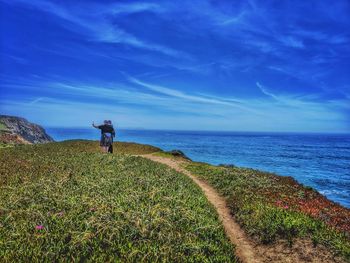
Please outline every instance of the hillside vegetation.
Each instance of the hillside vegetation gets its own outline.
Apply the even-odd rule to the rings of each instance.
[[[282,240],[287,240],[291,246],[298,239],[311,239],[314,245],[323,245],[337,254],[342,256],[345,260],[350,261],[350,210],[330,201],[310,187],[305,187],[297,183],[293,178],[280,176],[251,169],[235,167],[218,167],[203,163],[187,162],[183,166],[196,176],[206,181],[216,189],[223,196],[227,198],[227,202],[235,218],[251,236],[257,239],[258,243],[269,244]]]
[[[334,262],[350,261],[350,210],[330,201],[311,188],[300,185],[294,179],[250,169],[231,166],[221,167],[191,161],[153,146],[121,142],[114,143],[115,154],[100,154],[98,141],[74,140],[40,145],[15,145],[0,150],[0,261],[38,261],[44,259],[48,261],[101,261],[132,262],[136,261],[159,262],[235,262],[234,249],[227,238],[214,210],[198,187],[186,176],[161,164],[133,155],[150,154],[179,161],[183,167],[212,186],[225,198],[234,218],[255,241],[258,249],[265,244],[273,249],[268,253],[282,253],[274,250],[280,242],[287,242],[294,254],[306,248],[315,252],[320,260],[324,255],[336,254]],[[294,243],[299,243],[296,250]]]
[[[137,261],[158,262],[235,262],[234,249],[227,238],[214,210],[198,187],[187,177],[165,166],[140,157],[131,156],[130,154],[141,154],[159,151],[156,147],[127,143],[115,143],[116,154],[110,155],[99,153],[98,142],[84,141],[67,141],[60,143],[52,143],[41,145],[25,145],[0,149],[0,261],[27,261],[98,261],[133,262]]]

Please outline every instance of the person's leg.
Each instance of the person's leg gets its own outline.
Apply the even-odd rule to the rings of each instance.
[[[104,138],[103,134],[101,134],[100,143],[100,147],[102,154],[104,151]]]
[[[108,151],[109,153],[113,153],[113,143],[109,146]]]

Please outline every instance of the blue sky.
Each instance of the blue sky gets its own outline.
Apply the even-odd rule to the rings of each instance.
[[[30,120],[48,126],[88,126],[93,121],[97,122],[110,118],[119,128],[134,128],[197,130],[335,132],[350,132],[350,2],[345,0],[287,1],[211,1],[207,0],[175,1],[100,1],[0,0],[0,65],[1,113],[24,116]]]

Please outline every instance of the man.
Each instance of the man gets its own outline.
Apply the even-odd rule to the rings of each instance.
[[[109,120],[105,120],[103,125],[95,125],[93,121],[92,126],[96,128],[101,130],[101,135],[100,144],[102,152],[108,153],[113,153],[113,139],[115,136],[115,131],[113,127],[112,122]]]

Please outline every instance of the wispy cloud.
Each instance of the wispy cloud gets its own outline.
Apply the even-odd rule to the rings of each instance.
[[[167,55],[174,56],[189,56],[183,52],[164,46],[158,44],[145,41],[127,32],[114,23],[103,14],[110,14],[114,15],[135,13],[143,11],[161,10],[157,4],[145,3],[117,4],[109,5],[94,5],[90,6],[86,3],[83,10],[66,7],[63,5],[58,5],[52,2],[44,0],[15,0],[10,3],[20,3],[54,15],[78,27],[67,26],[68,30],[73,30],[81,35],[83,28],[91,40],[108,43],[121,43],[133,46],[138,48],[160,52]],[[98,11],[96,13],[96,7]]]
[[[140,85],[148,89],[156,92],[162,94],[172,97],[178,98],[198,103],[211,104],[215,104],[228,106],[238,108],[242,110],[253,111],[247,107],[244,106],[237,102],[237,100],[231,100],[219,99],[218,97],[214,97],[207,95],[203,96],[186,94],[186,93],[174,89],[170,89],[170,88],[157,85],[151,84],[144,82],[132,77],[128,77],[129,81],[138,85]]]
[[[196,102],[205,103],[209,103],[229,105],[227,103],[219,100],[190,95],[184,93],[180,91],[161,86],[156,85],[143,82],[132,77],[129,77],[130,82],[140,85],[146,88],[161,94],[173,97],[179,98]]]
[[[133,2],[129,3],[113,3],[109,5],[99,5],[98,8],[98,12],[110,14],[127,14],[141,12],[147,11],[152,12],[156,12],[158,13],[163,11],[163,7],[160,5],[155,3],[141,2]]]
[[[16,63],[23,64],[27,64],[28,62],[25,58],[17,56],[5,54],[6,53],[1,53],[0,55],[3,57],[9,58],[10,59],[16,62]]]
[[[267,87],[263,85],[258,82],[256,82],[256,86],[259,88],[262,93],[270,98],[271,98],[278,104],[282,107],[287,107],[285,106],[301,109],[313,108],[315,106],[319,107],[320,105],[309,100],[305,100],[306,98],[305,96],[293,94],[291,95],[281,94],[277,94],[273,92]]]
[[[227,129],[245,130],[249,127],[254,127],[263,130],[270,130],[277,122],[288,130],[293,130],[293,125],[302,123],[311,129],[317,124],[309,121],[322,115],[323,120],[337,119],[341,121],[342,115],[333,108],[342,105],[336,101],[327,103],[321,102],[317,103],[305,97],[292,95],[279,94],[257,82],[257,87],[268,97],[264,98],[247,99],[211,96],[206,94],[199,94],[193,95],[165,87],[148,83],[129,77],[130,83],[145,88],[140,90],[132,87],[116,83],[109,87],[97,86],[82,83],[60,82],[36,82],[32,80],[26,85],[11,85],[12,89],[23,90],[31,90],[41,94],[51,93],[51,95],[37,98],[31,101],[21,98],[2,100],[2,109],[5,113],[10,112],[26,116],[26,112],[38,113],[44,111],[46,115],[54,116],[54,122],[44,121],[55,126],[55,122],[76,123],[77,116],[79,116],[79,125],[89,123],[91,119],[97,120],[106,117],[117,120],[127,126],[161,128],[161,123],[166,123],[167,128],[178,128],[183,125],[182,121],[186,120],[190,123],[185,128],[192,129],[208,127],[208,121],[214,128],[218,125]],[[3,83],[2,88],[7,87]]]
[[[37,98],[29,102],[28,105],[32,105],[37,103],[43,100],[44,98],[45,97],[40,97],[38,98]]]
[[[289,47],[298,48],[304,48],[304,46],[303,41],[292,36],[290,36],[284,37],[286,36],[282,36],[278,38],[280,39],[280,41],[285,45]]]
[[[265,129],[272,127],[291,129],[298,126],[302,129],[330,128],[330,120],[336,120],[339,130],[343,128],[344,120],[349,114],[349,78],[347,72],[350,57],[349,36],[346,31],[350,24],[348,1],[309,1],[302,4],[292,1],[277,3],[271,1],[217,1],[205,0],[177,1],[104,1],[0,0],[0,8],[5,7],[2,33],[5,37],[2,43],[1,64],[1,107],[9,111],[25,113],[46,116],[45,106],[51,113],[67,114],[63,107],[82,115],[85,110],[94,116],[108,114],[108,109],[119,115],[130,116],[138,121],[146,120],[153,126],[157,125],[152,115],[164,121],[170,117],[169,125],[184,123],[205,128],[214,124],[218,127]],[[74,105],[83,108],[75,110]]]
[[[280,100],[277,96],[272,93],[268,91],[267,90],[265,87],[258,82],[256,82],[257,87],[261,90],[262,93],[276,100],[276,101],[280,101]]]
[[[248,14],[247,10],[242,10],[238,15],[234,16],[226,16],[221,14],[221,18],[219,19],[222,21],[217,22],[217,25],[224,26],[230,26],[235,25],[239,23],[241,23],[244,18],[244,16]]]
[[[328,100],[320,99],[320,94],[279,94],[270,90],[268,87],[264,86],[258,82],[256,82],[257,87],[259,88],[261,92],[270,98],[272,98],[274,102],[272,108],[281,112],[285,112],[286,110],[290,112],[298,112],[307,116],[312,116],[319,119],[322,114],[329,116],[336,115],[341,119],[342,114],[339,114],[338,109],[342,109],[344,111],[348,111],[349,107],[344,105],[349,104],[349,99],[345,96],[340,97],[336,99]],[[265,105],[266,108],[271,106],[266,105],[266,101],[261,105]]]

